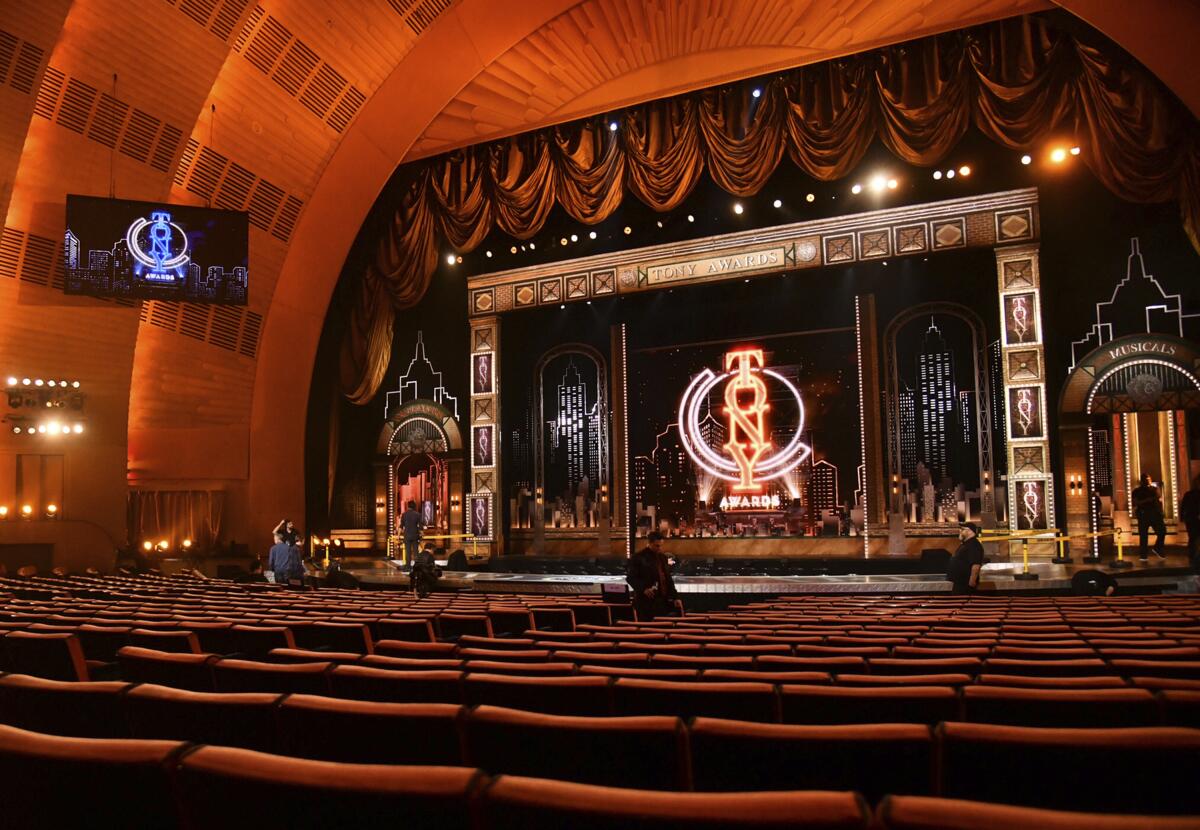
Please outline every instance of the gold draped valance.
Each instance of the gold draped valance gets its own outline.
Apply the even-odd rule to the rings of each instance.
[[[341,388],[348,401],[363,405],[373,398],[387,369],[395,312],[419,303],[436,268],[441,239],[460,252],[474,249],[495,227],[522,240],[539,233],[555,203],[580,223],[595,224],[609,217],[628,193],[660,212],[678,207],[705,172],[728,193],[748,197],[763,188],[784,156],[816,180],[838,179],[856,167],[876,137],[899,158],[913,165],[934,165],[949,153],[971,125],[1007,148],[1029,151],[1050,138],[1065,137],[1084,148],[1083,158],[1100,181],[1119,197],[1136,202],[1179,201],[1185,230],[1200,250],[1200,134],[1193,116],[1144,69],[1107,40],[1062,29],[1059,17],[1041,15],[1020,17],[799,68],[765,80],[760,99],[752,99],[745,84],[705,90],[623,110],[615,133],[602,118],[551,127],[415,163],[370,265],[356,286],[341,355]]]

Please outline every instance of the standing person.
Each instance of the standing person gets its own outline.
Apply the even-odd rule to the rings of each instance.
[[[971,593],[977,589],[984,558],[984,549],[978,538],[979,530],[975,523],[967,522],[960,525],[959,539],[961,543],[952,556],[946,577],[952,584],[954,593],[959,594]]]
[[[1188,535],[1188,552],[1189,560],[1194,568],[1200,565],[1200,476],[1192,481],[1191,489],[1184,494],[1180,504],[1179,514],[1180,518],[1185,524]]]
[[[677,594],[670,571],[671,562],[662,550],[664,537],[661,533],[654,531],[647,535],[647,547],[632,556],[627,564],[627,581],[634,591],[633,604],[639,619],[651,619],[671,613]]]
[[[282,533],[285,540],[290,544],[298,544],[300,536],[299,532],[292,521],[285,518],[274,528],[273,533]]]
[[[303,578],[304,573],[299,550],[297,546],[289,542],[287,537],[283,531],[275,531],[274,536],[275,543],[269,551],[267,570],[274,572],[275,583],[285,584],[294,579],[298,580]]]
[[[421,513],[417,509],[415,500],[409,500],[407,504],[407,508],[401,517],[400,521],[404,544],[404,557],[410,563],[414,562],[424,523]]]
[[[433,592],[436,587],[437,581],[441,574],[441,570],[437,566],[432,543],[426,542],[422,550],[414,556],[410,565],[410,580],[414,591],[420,599]]]
[[[1131,495],[1136,514],[1140,542],[1139,557],[1142,562],[1148,561],[1148,538],[1150,530],[1154,529],[1157,537],[1153,551],[1160,560],[1165,558],[1163,551],[1166,531],[1160,490],[1155,486],[1149,473],[1143,473],[1140,486],[1134,489]]]

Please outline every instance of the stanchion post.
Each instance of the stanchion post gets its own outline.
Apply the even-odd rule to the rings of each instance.
[[[1097,564],[1102,560],[1098,553],[1099,545],[1099,539],[1106,535],[1104,532],[1097,532],[1086,535],[1084,540],[1096,540],[1096,548],[1097,552],[1093,553],[1089,544],[1084,546],[1087,551],[1081,558],[1081,562],[1087,564]]]
[[[1028,538],[1022,538],[1022,549],[1023,569],[1021,573],[1014,574],[1014,579],[1024,581],[1039,580],[1038,574],[1030,572],[1029,567],[1029,545]]]
[[[1117,557],[1115,561],[1111,563],[1110,567],[1114,569],[1127,569],[1132,568],[1132,563],[1125,560],[1123,553],[1123,530],[1119,528],[1114,529]]]
[[[1070,537],[1060,531],[1056,531],[1056,541],[1058,552],[1057,556],[1052,558],[1052,562],[1056,564],[1072,564],[1073,558],[1067,554],[1066,549]]]

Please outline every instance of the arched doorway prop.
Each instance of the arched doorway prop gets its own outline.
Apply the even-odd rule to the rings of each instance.
[[[498,435],[503,424],[499,396],[502,317],[518,311],[719,281],[776,276],[783,272],[977,248],[995,249],[1001,328],[1002,398],[1021,402],[1022,421],[1006,421],[1009,478],[1007,515],[1023,528],[1053,527],[1054,509],[1048,438],[1050,427],[1044,405],[1045,391],[1037,237],[1039,226],[1036,189],[1026,189],[789,224],[468,277],[468,311],[470,316],[471,430]],[[884,429],[877,408],[865,404],[882,396],[872,294],[854,297],[859,340],[858,384],[863,433],[860,484],[867,529],[862,538],[821,543],[830,555],[877,554],[891,549],[886,529],[888,509]],[[614,523],[631,540],[626,424],[638,413],[627,413],[626,341],[622,324],[613,327],[608,365],[612,447],[609,499]],[[503,444],[496,441],[489,457],[471,460],[470,492],[493,496],[503,490]],[[767,539],[759,546],[770,555],[796,555],[796,541]],[[490,535],[503,545],[502,509],[489,515]],[[994,500],[994,466],[989,445],[981,462]],[[922,544],[914,538],[908,546],[914,554]],[[1017,516],[1018,488],[1024,512]]]
[[[966,325],[970,332],[971,342],[973,389],[968,393],[950,393],[956,396],[968,394],[965,416],[969,417],[975,440],[979,478],[978,483],[979,517],[973,516],[968,505],[964,515],[943,518],[945,522],[956,523],[959,517],[964,520],[979,518],[985,526],[995,527],[997,518],[995,499],[996,477],[992,451],[992,398],[987,361],[988,341],[983,321],[975,312],[964,306],[952,303],[925,303],[905,310],[890,321],[883,335],[888,424],[887,433],[888,463],[887,478],[890,488],[888,511],[902,514],[907,522],[917,522],[916,509],[925,501],[923,516],[928,524],[933,506],[935,482],[925,485],[926,493],[914,493],[915,499],[906,498],[905,487],[910,477],[905,461],[916,456],[916,422],[921,406],[921,390],[901,390],[901,368],[899,364],[897,339],[902,330],[919,320],[929,319],[932,331],[938,318],[952,318]],[[941,367],[930,366],[931,373]]]
[[[1185,339],[1166,334],[1134,334],[1111,340],[1078,360],[1060,396],[1059,409],[1064,472],[1067,488],[1067,529],[1072,535],[1117,527],[1131,534],[1137,531],[1129,496],[1143,472],[1148,474],[1161,490],[1169,533],[1173,531],[1179,499],[1196,472],[1189,459],[1194,454],[1189,435],[1200,412],[1200,346]],[[1096,556],[1101,546],[1093,539],[1089,552]]]
[[[376,513],[375,548],[386,550],[389,557],[398,555],[396,542],[398,518],[408,501],[415,501],[424,515],[428,535],[462,534],[463,530],[463,503],[464,465],[462,436],[452,412],[439,402],[418,399],[405,403],[391,413],[381,429],[377,442],[375,470]],[[447,548],[458,546],[454,541]]]

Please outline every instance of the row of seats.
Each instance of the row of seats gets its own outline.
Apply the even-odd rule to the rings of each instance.
[[[929,725],[887,722],[845,725],[778,725],[698,716],[689,722],[675,714],[606,717],[553,715],[485,705],[473,708],[455,703],[401,703],[349,700],[314,695],[253,692],[210,693],[117,682],[69,683],[10,674],[0,679],[0,722],[40,732],[77,737],[169,739],[239,747],[322,760],[361,763],[465,764],[497,773],[521,774],[618,786],[708,790],[829,788],[859,790],[873,800],[887,793],[940,794],[990,800],[1075,807],[1091,793],[1062,786],[1056,772],[1067,757],[1076,776],[1084,766],[1120,771],[1125,786],[1111,793],[1113,809],[1187,811],[1196,790],[1180,785],[1200,764],[1200,729],[1151,727],[1076,729],[1019,727],[943,722],[932,734]],[[979,762],[1010,763],[1019,757],[1024,770],[1040,783],[1005,796],[1013,783],[1008,777],[978,776]]]
[[[277,756],[233,747],[191,745],[177,741],[62,738],[0,725],[0,775],[21,785],[9,788],[0,802],[0,823],[7,827],[74,826],[121,826],[147,828],[242,826],[293,828],[393,825],[400,816],[406,826],[481,830],[548,826],[582,828],[813,828],[862,830],[871,819],[872,811],[856,792],[796,791],[709,793],[652,791],[556,781],[513,775],[492,777],[475,767],[352,765]],[[1059,830],[1180,830],[1197,827],[1200,816],[1105,815],[1105,806],[1097,804],[1086,814],[896,794],[885,798],[874,812],[875,828],[901,830],[961,830],[968,827],[1014,830],[1043,827]],[[70,797],[63,797],[64,782],[70,786]]]
[[[919,676],[924,683],[903,683],[901,678],[861,675],[833,685],[827,672],[799,672],[780,674],[712,670],[683,680],[624,676],[609,667],[581,665],[578,674],[559,675],[537,672],[538,664],[490,662],[448,669],[435,660],[408,660],[375,655],[357,663],[315,662],[274,663],[159,652],[128,647],[120,653],[121,675],[126,682],[155,684],[196,691],[298,693],[387,702],[499,705],[552,714],[599,716],[677,714],[684,717],[709,716],[772,723],[855,723],[900,722],[933,724],[950,720],[1036,726],[1105,726],[1200,725],[1200,690],[1122,686],[1113,688],[1023,687],[997,682],[970,683],[966,675]],[[1162,685],[1156,677],[1149,685]]]

